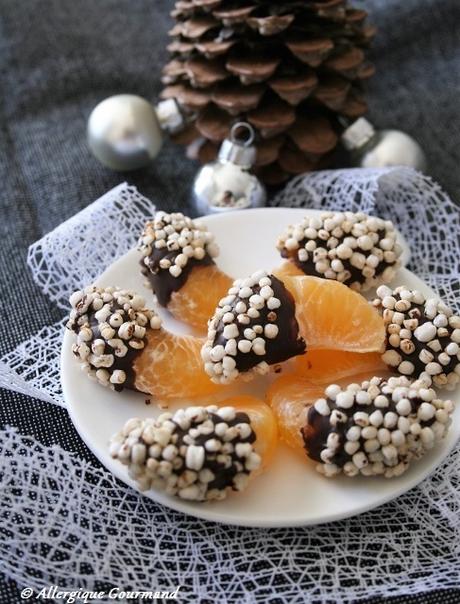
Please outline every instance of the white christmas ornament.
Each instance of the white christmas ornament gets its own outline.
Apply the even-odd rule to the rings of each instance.
[[[120,94],[105,99],[94,108],[88,120],[87,131],[88,144],[95,157],[104,165],[114,170],[121,171],[127,171],[137,169],[148,165],[158,154],[162,146],[163,140],[162,130],[175,131],[182,128],[184,121],[176,102],[172,99],[160,103],[156,108],[146,100],[139,96],[128,94]]]
[[[369,168],[379,168],[403,165],[425,172],[427,165],[425,154],[419,144],[407,134],[398,130],[387,130],[377,131],[371,123],[364,118],[359,118],[346,129],[342,136],[343,145],[351,154],[353,164],[358,167]]]
[[[247,122],[238,122],[232,127],[230,138],[224,140],[219,151],[217,160],[207,164],[201,168],[196,177],[193,188],[193,196],[197,211],[200,215],[264,206],[266,202],[266,192],[264,186],[255,175],[250,172],[250,168],[255,164],[256,150],[252,143],[254,139],[254,130]],[[243,131],[245,138],[237,138],[237,133],[241,135]]]

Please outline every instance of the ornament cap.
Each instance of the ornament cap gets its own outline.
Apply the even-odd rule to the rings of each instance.
[[[161,129],[173,134],[180,132],[184,127],[186,121],[178,103],[175,98],[169,98],[158,103],[155,108],[157,116]]]
[[[343,133],[341,137],[341,140],[344,146],[349,152],[360,148],[367,144],[375,135],[376,131],[373,125],[368,120],[363,117],[361,117],[351,124]]]
[[[220,148],[218,156],[218,160],[223,163],[232,163],[243,168],[249,168],[254,165],[256,157],[256,149],[253,145],[255,134],[254,130],[250,124],[246,122],[237,122],[231,127],[230,137],[224,140]]]

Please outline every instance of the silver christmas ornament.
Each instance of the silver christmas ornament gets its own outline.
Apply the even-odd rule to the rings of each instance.
[[[203,166],[196,176],[193,187],[193,196],[196,209],[200,215],[214,213],[218,213],[242,209],[261,207],[266,204],[266,191],[264,186],[256,176],[250,172],[256,157],[256,149],[253,145],[254,133],[252,126],[245,122],[238,122],[232,127],[230,138],[224,140],[219,151],[217,160]]]
[[[375,168],[400,165],[409,166],[423,172],[426,170],[427,164],[426,157],[420,145],[409,135],[399,130],[387,130],[377,131],[369,121],[364,118],[359,118],[346,129],[342,135],[342,142],[344,146],[350,153],[353,164],[358,167]]]
[[[118,171],[127,171],[136,169],[146,166],[159,154],[163,141],[162,129],[174,132],[183,128],[184,120],[176,102],[172,99],[160,103],[156,108],[146,100],[136,95],[126,94],[120,94],[105,99],[94,108],[88,120],[87,131],[88,144],[95,157],[105,166]]]

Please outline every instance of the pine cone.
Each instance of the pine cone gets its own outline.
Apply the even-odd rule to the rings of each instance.
[[[233,123],[248,120],[256,130],[257,158],[256,171],[269,185],[281,182],[291,175],[325,166],[337,144],[339,135],[343,128],[340,116],[355,118],[365,113],[367,108],[362,89],[362,81],[374,74],[373,66],[366,60],[364,51],[375,33],[374,28],[365,24],[367,12],[349,7],[346,0],[288,0],[284,3],[265,0],[177,0],[172,15],[177,23],[170,32],[172,41],[167,48],[173,57],[163,70],[164,89],[161,98],[175,98],[190,116],[191,125],[176,138],[179,143],[189,145],[189,153],[205,162],[216,156],[221,142],[228,134]]]

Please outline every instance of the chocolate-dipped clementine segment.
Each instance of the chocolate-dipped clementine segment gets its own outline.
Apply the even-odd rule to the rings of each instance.
[[[198,221],[189,218],[180,213],[168,214],[164,212],[157,212],[153,220],[148,222],[140,239],[139,247],[142,257],[141,266],[160,304],[168,309],[177,319],[203,331],[206,330],[207,323],[223,293],[228,289],[232,280],[215,265],[213,258],[219,253],[213,235]]]
[[[412,461],[418,459],[444,437],[449,427],[454,406],[452,402],[438,399],[427,381],[410,382],[406,377],[390,378],[375,377],[362,381],[358,375],[355,383],[331,384],[324,391],[305,380],[297,380],[292,375],[282,377],[274,382],[267,393],[267,397],[277,419],[281,438],[289,445],[319,464],[315,468],[329,478],[343,472],[349,478],[357,475],[390,477],[398,476],[405,472]]]
[[[285,261],[278,266],[273,269],[272,272],[277,278],[284,282],[285,278],[288,277],[303,276],[305,273],[293,262],[289,261]]]
[[[178,292],[189,278],[192,270],[195,266],[208,266],[214,263],[213,259],[219,252],[213,236],[206,227],[180,213],[157,212],[152,220],[146,223],[138,244],[138,248],[141,254],[141,266],[161,306],[167,307],[173,292]]]
[[[393,279],[400,264],[402,249],[397,240],[397,233],[393,223],[361,212],[322,212],[321,214],[307,217],[295,224],[288,226],[278,239],[276,245],[283,258],[288,258],[302,273],[340,281],[358,291],[366,291],[383,283],[388,283]],[[287,275],[289,268],[285,266],[277,269]],[[291,268],[292,274],[296,274],[295,270]]]
[[[134,292],[113,287],[101,288],[91,286],[72,294],[70,301],[72,308],[67,328],[76,333],[76,341],[72,348],[73,353],[80,361],[84,370],[102,385],[118,390],[128,388],[149,394],[159,400],[207,396],[217,391],[218,387],[210,381],[203,369],[200,354],[203,340],[190,336],[178,336],[162,330],[160,318],[154,311],[146,307],[144,299]]]
[[[275,380],[267,391],[266,398],[275,415],[278,425],[280,439],[289,446],[297,450],[301,455],[305,457],[304,443],[301,430],[307,423],[307,416],[309,407],[324,394],[324,386],[314,384],[293,374],[287,374]]]
[[[183,499],[194,501],[208,501],[224,499],[230,491],[242,491],[269,463],[277,442],[277,429],[275,419],[269,407],[262,401],[253,397],[235,397],[222,402],[219,406],[191,407],[180,409],[173,413],[164,413],[157,418],[138,419],[134,418],[128,420],[120,432],[113,436],[110,443],[110,455],[127,466],[131,477],[135,480],[141,490],[156,488]]]
[[[197,266],[193,268],[190,277],[179,291],[172,293],[167,309],[178,319],[194,327],[202,332],[206,331],[208,321],[213,314],[215,310],[216,305],[224,292],[231,286],[232,279],[224,273],[223,273],[215,264],[206,266]]]
[[[192,336],[181,336],[164,331],[148,331],[147,333],[147,341],[142,353],[135,358],[133,366],[136,376],[135,384],[137,389],[150,394],[159,400],[196,398],[209,396],[220,389],[215,384],[211,383],[203,368],[200,355],[203,339]]]
[[[120,391],[125,387],[137,390],[134,366],[135,360],[147,344],[147,332],[161,332],[161,322],[156,312],[145,307],[145,300],[134,292],[114,287],[100,288],[96,286],[89,286],[82,290],[75,291],[70,297],[71,312],[66,327],[75,334],[75,342],[72,346],[72,351],[90,377],[97,380],[101,384]]]
[[[379,376],[360,383],[352,383],[345,387],[331,385],[326,388],[323,398],[318,399],[309,409],[306,424],[302,429],[306,452],[311,459],[318,462],[317,470],[329,477],[343,472],[349,478],[358,475],[371,476],[398,477],[407,470],[411,462],[420,458],[445,436],[451,422],[450,416],[454,407],[452,401],[438,399],[434,391],[424,379],[412,383],[405,377],[393,377],[385,380]]]
[[[382,286],[377,289],[377,296],[373,303],[383,316],[386,332],[385,352],[382,358],[386,364],[394,370],[413,379],[418,378],[426,372],[437,387],[455,388],[460,381],[460,316],[438,298],[428,298],[419,291],[400,286],[393,290],[386,286]]]

